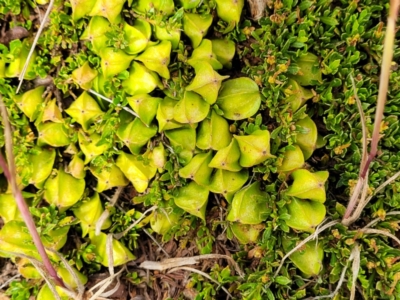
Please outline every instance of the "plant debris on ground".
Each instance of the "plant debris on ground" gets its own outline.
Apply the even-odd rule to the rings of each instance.
[[[400,216],[399,169],[400,60],[398,11],[399,0],[272,0],[268,1],[220,0],[35,0],[0,0],[0,105],[2,109],[0,144],[0,257],[0,296],[6,299],[264,299],[400,299]],[[382,122],[379,109],[384,107]]]

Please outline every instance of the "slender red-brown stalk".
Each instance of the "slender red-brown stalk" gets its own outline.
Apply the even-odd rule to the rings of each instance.
[[[37,231],[35,224],[28,207],[16,182],[15,164],[13,152],[13,146],[11,125],[8,120],[8,114],[0,95],[0,107],[2,120],[4,127],[5,142],[8,165],[2,154],[0,152],[0,165],[12,189],[12,192],[17,204],[18,208],[31,235],[34,243],[43,262],[43,264],[51,278],[52,278],[57,285],[64,287],[65,286],[61,278],[59,278],[56,271],[52,265],[48,257],[43,244]]]
[[[380,137],[380,130],[387,96],[391,66],[393,55],[393,51],[396,28],[396,23],[399,11],[400,0],[390,0],[390,8],[385,37],[380,79],[377,106],[375,114],[374,128],[372,138],[370,151],[366,162],[362,168],[360,175],[359,182],[365,182],[367,173],[371,163],[377,154],[378,144]],[[352,201],[350,201],[347,208],[343,219],[349,218],[352,214],[356,205],[359,200],[359,197],[352,197]]]

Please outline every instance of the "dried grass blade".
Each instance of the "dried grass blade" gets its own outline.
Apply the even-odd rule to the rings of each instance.
[[[18,93],[22,85],[25,74],[31,58],[34,51],[39,38],[43,30],[48,17],[52,8],[54,4],[54,0],[51,0],[49,4],[38,31],[31,47],[25,63],[22,70],[20,75],[19,76],[19,83],[17,88],[16,93]]]

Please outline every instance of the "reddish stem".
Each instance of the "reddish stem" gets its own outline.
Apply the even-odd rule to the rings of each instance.
[[[372,138],[370,151],[366,162],[364,166],[362,166],[362,170],[360,174],[359,182],[369,180],[366,177],[368,171],[371,163],[377,154],[378,148],[378,143],[380,139],[380,130],[385,106],[389,83],[391,67],[391,63],[393,58],[393,51],[396,28],[396,23],[399,10],[400,2],[399,0],[390,0],[390,9],[388,18],[384,44],[384,49],[382,58],[382,62],[378,97],[375,115],[374,128]],[[343,219],[348,219],[352,214],[355,207],[359,200],[359,196],[353,198],[348,205]]]
[[[8,115],[3,103],[1,101],[0,104],[3,122],[5,128],[6,146],[7,153],[9,154],[11,149],[11,155],[7,155],[9,165],[7,165],[6,161],[0,151],[0,165],[10,185],[19,210],[31,235],[34,243],[43,262],[45,268],[56,284],[62,287],[66,287],[63,282],[52,265],[48,257],[43,244],[37,231],[35,224],[28,207],[16,182],[15,166],[14,157],[12,153],[13,144],[12,146],[11,127],[8,121]]]

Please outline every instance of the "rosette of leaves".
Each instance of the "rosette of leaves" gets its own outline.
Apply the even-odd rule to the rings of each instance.
[[[34,244],[32,238],[27,229],[23,221],[11,220],[5,224],[0,231],[0,256],[5,257],[13,257],[14,255],[7,252],[20,253],[25,254],[40,260],[40,257]]]
[[[71,0],[70,2],[72,10],[72,18],[75,22],[80,19],[89,14],[92,10],[96,2],[96,0]]]
[[[177,122],[174,118],[174,114],[175,106],[179,102],[169,97],[165,97],[159,104],[157,109],[156,118],[158,122],[159,132],[161,132],[165,130],[169,130],[179,128],[183,126],[184,126],[184,124]]]
[[[57,123],[64,123],[64,119],[63,119],[61,111],[57,104],[56,99],[53,99],[46,101],[45,105],[42,111],[40,111],[37,121],[39,121],[44,122],[49,121]]]
[[[82,66],[72,72],[72,77],[73,81],[83,89],[86,90],[90,89],[92,86],[93,80],[97,77],[98,73],[97,70],[92,69],[90,66],[88,61],[86,61]]]
[[[80,224],[82,229],[82,237],[84,237],[88,234],[90,230],[94,230],[97,222],[99,218],[102,214],[104,210],[98,193],[96,191],[93,196],[83,201],[79,207],[73,209],[74,215],[80,220]],[[103,230],[108,228],[111,226],[111,222],[108,217],[104,222],[101,228]]]
[[[159,172],[162,173],[167,162],[167,154],[164,147],[162,143],[159,143],[159,145],[150,150],[149,155],[149,157],[152,161],[155,167],[156,166],[157,167]]]
[[[183,96],[176,104],[174,108],[173,116],[176,121],[182,124],[190,124],[188,125],[194,124],[200,122],[206,118],[210,110],[210,106],[207,102],[202,99],[203,98],[194,92],[186,91]]]
[[[243,169],[238,172],[234,172],[222,169],[216,169],[212,176],[210,180],[210,184],[208,185],[208,189],[212,192],[218,194],[222,194],[230,203],[233,196],[238,190],[240,190],[247,181],[249,176],[249,172],[248,169]]]
[[[286,149],[283,153],[283,157],[278,161],[280,162],[277,167],[278,172],[289,172],[300,168],[303,167],[303,166],[305,162],[304,155],[301,149],[298,145],[291,145],[284,148]]]
[[[149,127],[157,113],[158,107],[163,100],[162,98],[153,97],[147,94],[140,94],[127,98],[129,104],[132,108],[139,116],[141,121]]]
[[[57,171],[55,176],[47,179],[44,186],[44,198],[48,203],[56,205],[59,209],[63,211],[72,206],[80,200],[83,194],[86,184],[84,179],[78,179],[67,173],[61,168]]]
[[[221,86],[223,80],[229,78],[229,76],[222,76],[215,72],[211,65],[205,61],[204,63],[195,65],[195,71],[196,75],[191,83],[186,87],[186,91],[191,91],[195,92],[203,97],[206,102],[211,105],[215,103],[217,99],[219,90]]]
[[[30,39],[25,38],[22,42],[19,47],[19,51],[17,51],[12,55],[12,59],[6,67],[4,73],[4,77],[9,78],[19,77],[28,58],[29,52],[31,47],[31,43]],[[37,51],[34,49],[30,59],[23,79],[30,80],[35,79],[36,75],[34,70],[35,66],[35,61],[37,57]]]
[[[78,179],[84,179],[86,175],[85,163],[78,154],[74,154],[66,169],[66,172],[70,174],[74,177]]]
[[[78,288],[77,281],[78,279],[81,284],[85,285],[88,280],[87,276],[78,271],[71,266],[69,267],[75,274],[75,276],[71,274],[69,270],[63,266],[59,266],[56,270],[58,275],[69,288],[76,289]],[[54,292],[49,288],[48,284],[44,284],[39,291],[37,295],[36,300],[54,300],[58,299],[54,296]],[[70,298],[70,294],[65,291],[65,289],[55,285],[55,289],[58,295],[63,298]]]
[[[323,247],[323,243],[319,241],[314,240],[307,243],[302,248],[290,255],[290,259],[295,265],[304,275],[308,277],[313,276],[317,276],[321,271],[323,267],[323,260],[324,254]],[[294,246],[292,240],[289,238],[285,238],[282,243],[284,250],[288,253]]]
[[[232,60],[234,56],[236,51],[236,47],[235,43],[231,40],[227,39],[213,39],[212,41],[211,39],[212,47],[212,51],[216,56],[217,60],[226,68],[231,69],[232,67]]]
[[[38,131],[38,135],[37,146],[42,147],[48,146],[57,147],[61,147],[69,145],[71,142],[68,129],[65,124],[61,123],[51,122],[44,123],[39,123],[36,127]]]
[[[234,135],[234,137],[238,142],[239,148],[241,153],[239,162],[242,167],[251,167],[255,165],[259,164],[263,162],[267,159],[273,157],[270,152],[270,134],[268,130],[257,130],[250,134],[251,135],[243,136]]]
[[[94,52],[99,55],[101,50],[106,47],[108,39],[106,35],[107,32],[111,31],[111,26],[107,19],[99,16],[93,16],[90,20],[88,25],[83,33],[80,38],[82,40],[88,40],[91,42]]]
[[[134,56],[128,55],[124,51],[119,49],[115,49],[111,47],[105,47],[100,50],[101,63],[101,67],[102,73],[105,78],[109,78],[114,76],[129,68],[131,62],[134,58]]]
[[[211,117],[207,118],[200,123],[197,135],[196,146],[201,149],[206,150],[211,149],[215,150],[219,150],[228,146],[232,139],[232,135],[229,130],[229,126],[228,122],[224,118],[220,116],[213,110],[211,112]]]
[[[196,67],[196,65],[201,65],[201,64],[206,62],[210,64],[213,68],[215,70],[219,70],[223,68],[222,64],[218,59],[216,55],[213,51],[213,47],[211,41],[207,39],[203,39],[200,44],[197,48],[193,50],[191,57],[187,60],[187,63],[193,67]]]
[[[165,27],[159,25],[155,25],[157,26],[154,26],[154,37],[158,40],[163,41],[163,40],[171,42],[172,48],[173,49],[177,49],[181,38],[181,30],[178,26],[178,28],[169,28],[165,26]]]
[[[101,109],[98,104],[87,92],[83,92],[71,105],[65,112],[73,118],[73,120],[80,124],[85,131],[87,131],[92,123],[98,118],[105,114]]]
[[[312,153],[313,153],[317,146],[318,133],[316,124],[310,117],[306,116],[306,117],[296,122],[295,125],[301,128],[300,132],[296,134],[296,144],[300,147],[303,152],[305,160],[311,157]]]
[[[244,0],[227,0],[229,1],[221,0],[216,0],[217,10],[218,17],[225,21],[226,22],[235,24],[239,23],[243,7],[244,7]]]
[[[285,103],[290,103],[293,112],[296,112],[299,108],[305,104],[307,100],[311,99],[314,96],[312,92],[308,89],[304,88],[298,84],[295,80],[291,79],[290,78],[287,82],[283,91],[284,92],[286,96]]]
[[[15,262],[18,268],[18,271],[24,278],[29,279],[39,280],[41,279],[41,275],[35,267],[31,263],[28,258],[17,258],[16,257]]]
[[[113,1],[105,0],[96,0],[94,5],[92,9],[89,14],[91,16],[99,16],[104,17],[108,19],[110,23],[119,23],[121,19],[121,15],[120,14],[124,4],[127,0],[111,0]]]
[[[43,96],[42,96],[44,92],[44,86],[40,86],[36,88],[28,91],[21,95],[17,95],[13,98],[17,105],[21,110],[29,119],[31,122],[35,120],[39,115],[39,112],[44,101]]]
[[[234,172],[239,172],[242,168],[239,163],[240,153],[240,149],[236,139],[232,139],[228,146],[217,151],[217,152],[209,164],[209,167],[214,168],[226,170]]]
[[[322,203],[314,201],[298,199],[299,198],[292,197],[290,202],[287,205],[288,212],[290,217],[287,221],[286,219],[286,224],[293,229],[308,232],[313,233],[318,225],[324,220],[326,213],[326,208]]]
[[[286,192],[287,195],[295,197],[302,199],[307,199],[319,202],[324,203],[326,199],[325,184],[328,178],[329,174],[327,171],[320,171],[313,173],[305,169],[301,169],[294,171],[291,175],[293,179],[293,183]]]
[[[79,146],[82,152],[84,153],[85,157],[84,164],[87,164],[95,158],[101,155],[105,152],[110,148],[110,144],[104,143],[100,144],[101,140],[101,136],[100,135],[96,133],[92,133],[91,135],[88,135],[82,132],[79,132],[78,135]]]
[[[122,85],[127,93],[131,95],[146,94],[151,93],[156,87],[162,88],[162,85],[158,76],[156,72],[150,70],[139,62],[133,62],[129,70],[129,77],[123,81]]]
[[[238,222],[234,222],[229,224],[229,229],[241,244],[249,244],[258,242],[260,234],[265,228],[264,224],[251,225],[247,224],[242,224]],[[230,237],[229,235],[229,231],[228,236],[230,239],[234,236]]]
[[[0,215],[4,223],[6,223],[13,220],[19,221],[23,221],[21,214],[17,206],[14,196],[11,194],[3,193],[5,194],[0,194]],[[30,193],[26,192],[22,192],[24,199],[29,199],[35,197],[35,194]],[[28,200],[29,204],[30,200]]]
[[[179,177],[185,178],[193,180],[198,184],[204,186],[208,186],[209,182],[213,169],[208,166],[212,158],[212,150],[207,153],[202,153],[198,154],[192,158],[188,164],[179,170]]]
[[[239,222],[242,224],[259,224],[265,220],[270,210],[267,205],[268,199],[267,193],[260,190],[260,182],[256,182],[243,188],[234,195],[231,206],[229,212],[227,216],[227,221],[235,222]]]
[[[168,211],[164,209],[160,209],[152,213],[150,220],[150,225],[153,231],[164,236],[171,228],[177,224],[182,216],[182,212],[172,208]]]
[[[187,212],[204,220],[205,220],[206,207],[208,202],[209,191],[195,182],[191,182],[185,186],[178,189],[175,196],[173,197],[176,205]]]
[[[101,231],[99,235],[95,235],[95,231],[90,231],[89,236],[92,245],[96,246],[95,248],[95,252],[97,256],[101,257],[101,265],[108,267],[110,263],[109,261],[109,257],[107,254],[107,235]],[[112,247],[113,263],[114,266],[119,266],[124,264],[130,261],[135,259],[135,256],[131,253],[127,247],[117,240],[112,238],[112,242],[111,243]]]
[[[121,122],[118,129],[116,133],[118,137],[129,149],[133,154],[139,154],[143,146],[147,144],[150,139],[156,135],[157,131],[157,126],[154,125],[146,126],[140,119],[136,118],[132,120],[131,116],[127,114],[121,114]]]
[[[108,190],[114,187],[124,186],[128,185],[129,182],[122,171],[113,163],[112,164],[104,168],[96,166],[91,165],[90,170],[94,177],[96,177],[97,181],[96,191],[100,193],[106,190]]]
[[[14,257],[18,254],[26,255],[34,258],[40,261],[40,256],[29,232],[24,222],[16,220],[12,220],[7,222],[0,231],[0,256],[5,257]],[[70,226],[64,226],[59,228],[47,231],[46,234],[42,234],[41,239],[45,247],[55,250],[61,249],[65,244]]]
[[[41,188],[48,177],[51,173],[53,168],[56,156],[56,152],[54,148],[42,148],[36,147],[31,150],[31,154],[29,156],[30,166],[32,170],[31,176],[29,182],[30,184],[34,184],[37,188]]]
[[[208,30],[212,23],[212,16],[209,14],[204,14],[204,15],[189,13],[185,13],[183,17],[183,30],[185,34],[189,37],[192,43],[193,48],[197,48],[201,42],[203,37],[207,34]]]
[[[145,157],[138,155],[133,155],[121,152],[118,157],[116,163],[117,166],[129,180],[133,185],[136,190],[140,193],[142,193],[147,189],[149,182],[156,174],[157,168],[151,164],[150,160],[145,160]]]
[[[127,53],[132,55],[137,54],[143,51],[147,46],[150,40],[151,34],[151,25],[147,21],[140,19],[136,19],[133,23],[133,27],[126,23],[124,25],[123,30],[127,39],[128,47],[124,49]]]
[[[189,126],[171,130],[165,131],[165,135],[168,139],[171,145],[175,150],[183,165],[189,163],[193,156],[195,150],[196,144],[196,129]]]
[[[292,77],[299,85],[304,86],[315,85],[315,83],[322,83],[322,72],[319,64],[319,60],[317,56],[311,53],[307,52],[298,59],[297,58],[296,65],[298,66],[299,70],[296,75],[291,75],[291,79]]]
[[[154,11],[158,12],[164,16],[170,16],[173,12],[175,7],[174,2],[173,0],[138,0],[133,7],[134,10],[140,13],[145,14],[150,11]]]
[[[200,0],[178,0],[178,2],[185,10],[189,10],[198,7],[202,1]]]
[[[162,77],[166,79],[170,79],[170,73],[168,67],[170,60],[170,56],[172,47],[171,42],[165,40],[158,43],[160,44],[150,46],[145,49],[146,50],[134,59],[140,61],[147,67],[147,68],[158,73]]]
[[[231,120],[242,120],[252,116],[259,110],[261,103],[261,96],[257,84],[252,80],[244,77],[228,80],[222,83],[216,104],[222,110],[224,118]]]

